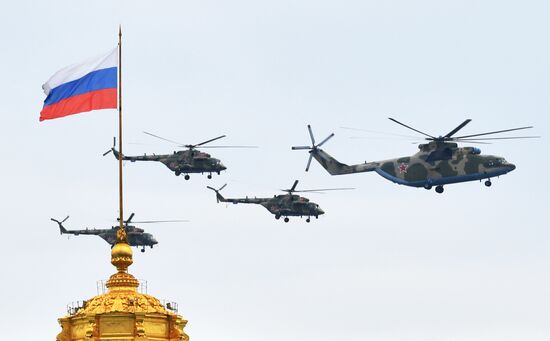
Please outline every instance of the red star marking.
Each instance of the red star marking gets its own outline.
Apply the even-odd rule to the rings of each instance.
[[[400,173],[407,173],[407,171],[408,165],[403,163],[402,162],[399,166],[399,169]]]

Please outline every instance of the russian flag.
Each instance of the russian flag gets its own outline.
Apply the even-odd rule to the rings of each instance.
[[[51,77],[42,87],[47,97],[44,102],[43,108],[40,114],[40,121],[57,118],[88,111],[100,109],[117,108],[117,76],[118,60],[117,55],[118,49],[116,48],[106,54],[90,59],[82,63],[69,66],[60,70]]]

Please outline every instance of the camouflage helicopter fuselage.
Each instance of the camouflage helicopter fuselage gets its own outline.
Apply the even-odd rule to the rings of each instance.
[[[130,246],[141,247],[143,252],[146,245],[147,246],[152,247],[159,242],[154,238],[152,234],[146,232],[142,229],[131,225],[126,225],[125,228],[127,236],[127,241]],[[112,246],[117,243],[117,232],[120,227],[116,226],[109,229],[90,229],[88,228],[80,230],[67,230],[61,225],[59,225],[61,234],[84,235],[97,235]]]
[[[220,174],[220,172],[226,169],[219,159],[213,158],[208,154],[195,149],[187,149],[189,150],[176,151],[172,154],[149,155],[145,154],[141,156],[129,156],[123,155],[121,159],[133,162],[140,161],[156,161],[162,163],[177,175],[186,174],[186,180],[189,178],[187,174],[192,173],[215,173]],[[113,148],[112,151],[117,160],[119,156],[119,152]]]
[[[309,201],[309,199],[298,195],[292,194],[275,195],[271,198],[225,198],[219,193],[217,193],[217,200],[223,202],[229,202],[235,204],[258,204],[266,208],[270,213],[274,214],[277,220],[281,217],[296,216],[317,217],[325,213],[316,203]]]
[[[429,143],[419,145],[420,151],[413,155],[404,157],[352,165],[348,165],[341,163],[319,148],[314,148],[310,152],[315,159],[332,175],[338,175],[374,171],[386,179],[398,184],[414,187],[423,187],[427,189],[436,186],[478,180],[494,178],[507,173],[515,169],[515,165],[508,163],[503,157],[488,155],[481,155],[479,148],[467,147],[459,148],[456,143],[434,141]],[[490,182],[485,184],[489,186]]]

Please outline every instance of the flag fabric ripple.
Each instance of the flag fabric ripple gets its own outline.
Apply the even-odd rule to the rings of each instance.
[[[51,77],[42,87],[47,97],[44,102],[43,108],[40,114],[40,121],[62,117],[88,111],[100,109],[117,108],[117,75],[118,61],[117,54],[118,50],[116,47],[108,53],[88,60],[84,62],[66,67],[60,70]]]

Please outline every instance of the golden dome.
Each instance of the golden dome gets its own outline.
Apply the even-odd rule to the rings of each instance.
[[[85,302],[84,307],[76,312],[73,316],[84,316],[111,313],[119,312],[132,313],[157,313],[167,315],[177,315],[168,311],[167,311],[161,302],[156,298],[149,295],[136,292],[123,292],[117,290],[113,291],[109,291],[108,293],[96,296]]]
[[[108,292],[85,301],[83,307],[70,315],[59,319],[62,330],[57,336],[56,341],[66,341],[89,340],[93,341],[108,340],[149,340],[170,341],[174,340],[185,341],[190,340],[183,330],[187,322],[182,316],[167,310],[157,298],[137,291],[139,284],[138,280],[126,270],[133,263],[132,250],[124,238],[114,245],[111,251],[111,263],[117,268],[117,272],[110,277],[106,284]]]

